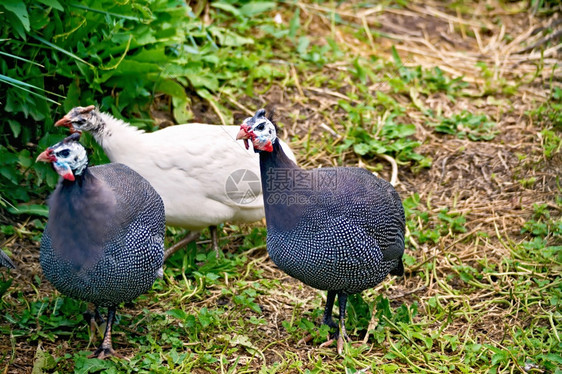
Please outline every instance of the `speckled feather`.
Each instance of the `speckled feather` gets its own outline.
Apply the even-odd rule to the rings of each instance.
[[[317,289],[330,290],[352,294],[376,286],[391,272],[398,275],[403,272],[402,259],[404,248],[405,217],[400,197],[389,183],[360,168],[329,168],[310,170],[302,170],[289,160],[275,141],[272,153],[261,151],[261,171],[264,178],[263,185],[268,233],[267,246],[271,258],[277,266],[288,274]],[[320,173],[336,175],[335,183],[328,187],[317,187],[300,191],[294,191],[275,184],[275,169],[297,170],[300,180],[319,181]],[[287,204],[288,199],[305,202],[304,204]],[[284,197],[283,201],[279,201],[280,196]]]
[[[5,267],[14,269],[15,267],[15,266],[9,257],[1,250],[0,251],[0,266],[4,266]]]
[[[49,219],[41,243],[40,262],[46,277],[61,293],[71,297],[91,302],[98,306],[116,306],[120,303],[133,300],[151,287],[157,276],[161,275],[165,228],[164,207],[161,198],[147,181],[127,166],[120,164],[111,164],[87,168],[76,182],[61,181],[49,200]]]

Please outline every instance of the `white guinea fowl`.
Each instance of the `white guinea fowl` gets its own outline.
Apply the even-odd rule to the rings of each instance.
[[[213,237],[213,243],[218,256],[218,246],[214,226],[227,222],[236,223],[248,223],[258,221],[264,217],[263,200],[260,181],[259,156],[252,151],[247,150],[235,139],[239,129],[235,126],[212,125],[196,123],[172,126],[152,132],[145,132],[92,106],[74,108],[55,124],[67,127],[72,131],[89,132],[104,150],[111,162],[123,163],[142,175],[152,185],[162,198],[165,206],[166,223],[171,226],[182,227],[194,231],[182,244],[198,237],[197,231],[210,227]],[[283,144],[284,151],[294,160],[294,155],[287,145]],[[167,257],[180,247],[176,245],[167,251]],[[247,192],[254,192],[256,196],[243,196]],[[240,180],[244,175],[250,180],[246,182]],[[235,195],[237,186],[241,195]],[[252,173],[243,174],[245,170]]]

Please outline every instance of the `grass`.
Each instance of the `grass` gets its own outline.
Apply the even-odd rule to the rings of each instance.
[[[187,76],[198,96],[189,97],[185,113],[161,96],[151,102],[153,112],[205,122],[235,124],[262,106],[275,105],[283,135],[295,150],[300,164],[306,167],[335,165],[364,166],[390,180],[393,159],[398,169],[398,188],[406,209],[408,234],[404,278],[388,277],[379,287],[349,298],[347,329],[354,342],[345,346],[345,354],[338,357],[334,347],[320,347],[328,331],[319,325],[326,296],[281,273],[267,257],[264,225],[222,226],[221,246],[227,255],[216,261],[207,234],[167,260],[163,279],[155,282],[154,289],[118,310],[118,323],[114,329],[114,347],[130,360],[90,360],[89,329],[82,314],[88,305],[59,295],[44,279],[38,264],[38,242],[45,223],[39,202],[23,215],[2,217],[0,243],[20,268],[15,271],[0,270],[0,370],[12,373],[135,373],[246,373],[416,372],[427,373],[561,373],[562,238],[560,171],[560,105],[559,62],[551,54],[551,42],[521,53],[517,52],[547,37],[538,27],[552,21],[551,3],[535,4],[534,16],[523,10],[524,3],[472,2],[470,7],[404,2],[383,2],[379,9],[358,1],[339,4],[303,1],[272,4],[265,2],[232,3],[214,2],[199,11],[213,19],[214,41],[224,45],[231,30],[232,48],[202,54],[201,59],[210,59],[218,74]],[[177,240],[184,231],[168,228],[167,245]],[[32,156],[23,154],[4,163],[24,161]],[[308,344],[298,342],[309,333],[314,337]],[[252,43],[234,36],[250,35]],[[496,61],[494,53],[506,57]]]

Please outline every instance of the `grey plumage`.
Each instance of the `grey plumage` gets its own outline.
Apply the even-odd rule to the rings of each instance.
[[[272,261],[284,272],[312,287],[328,291],[328,299],[323,322],[333,327],[337,327],[331,316],[335,294],[339,296],[341,333],[338,338],[346,335],[343,320],[347,295],[357,293],[377,285],[389,274],[403,275],[402,259],[404,248],[405,214],[399,195],[389,183],[373,175],[365,169],[344,167],[303,170],[285,156],[276,137],[276,129],[272,122],[265,117],[265,111],[259,110],[254,117],[246,119],[241,128],[238,138],[252,141],[255,150],[260,152],[260,160],[267,226],[267,248]],[[343,340],[338,340],[338,352],[343,348]]]
[[[8,268],[15,269],[15,266],[9,257],[1,250],[0,251],[0,266],[3,266]]]
[[[121,303],[131,301],[149,289],[156,278],[162,274],[165,222],[163,201],[147,181],[137,173],[123,164],[108,164],[94,167],[84,167],[81,173],[74,176],[75,181],[62,178],[49,200],[49,219],[41,241],[40,262],[45,276],[57,290],[68,296],[93,303],[97,307],[109,307],[108,329],[109,337],[93,355],[102,358],[115,353],[111,347],[111,320],[117,306]],[[49,157],[56,169],[66,161],[55,157],[66,150],[70,150],[67,160],[76,161],[72,147],[78,149],[82,147],[77,141],[78,136],[74,135],[44,152],[38,159],[45,160]]]
[[[311,170],[297,169],[300,177],[312,181],[321,179],[323,174],[334,178],[332,187],[317,186],[316,190],[288,191],[278,188],[270,189],[265,192],[267,226],[268,230],[267,243],[270,256],[277,266],[290,275],[317,289],[342,291],[348,294],[354,294],[375,286],[383,280],[389,272],[399,267],[404,247],[404,213],[398,194],[388,182],[375,177],[366,170],[358,168],[330,168]],[[267,199],[280,194],[287,194],[287,199],[304,202],[298,207],[282,204],[268,204]],[[270,173],[265,182],[274,182],[275,174]],[[286,227],[285,221],[294,222],[294,227]],[[273,170],[269,164],[268,170]]]

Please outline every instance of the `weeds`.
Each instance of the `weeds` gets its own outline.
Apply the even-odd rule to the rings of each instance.
[[[497,133],[494,123],[489,120],[486,115],[476,115],[465,111],[460,114],[447,118],[442,118],[439,124],[431,124],[435,127],[435,131],[441,133],[455,135],[461,139],[467,138],[473,141],[478,141],[483,140],[488,141],[493,139]]]
[[[440,373],[560,372],[561,249],[560,186],[554,169],[560,153],[560,88],[554,78],[557,64],[510,50],[499,62],[486,56],[499,51],[527,31],[526,21],[532,17],[531,27],[549,21],[520,11],[528,5],[486,3],[486,10],[498,15],[493,19],[476,4],[420,5],[406,1],[379,4],[380,9],[366,3],[227,1],[198,2],[190,8],[180,1],[136,1],[119,3],[97,0],[78,2],[56,1],[0,3],[4,29],[0,83],[8,88],[0,94],[7,115],[0,120],[1,246],[18,261],[19,271],[0,270],[0,368],[7,372],[162,373],[208,372],[235,373],[425,372]],[[321,325],[325,292],[309,289],[279,271],[267,258],[263,225],[224,226],[220,244],[226,255],[217,261],[209,248],[208,233],[166,261],[164,276],[151,291],[119,309],[113,344],[131,360],[88,360],[89,327],[82,315],[88,305],[59,295],[43,279],[37,264],[37,244],[44,226],[44,200],[57,178],[46,165],[32,163],[36,152],[64,136],[53,129],[51,121],[74,105],[94,103],[150,132],[157,127],[148,113],[164,113],[175,122],[193,120],[220,123],[218,112],[230,124],[260,107],[275,103],[283,129],[304,166],[311,167],[336,164],[357,165],[383,154],[396,160],[407,221],[406,277],[390,277],[375,289],[349,296],[347,329],[354,342],[345,346],[345,356],[337,357],[334,347],[318,347],[328,338],[328,328]],[[492,155],[468,177],[488,182],[489,190],[455,189],[440,182],[446,161],[451,170],[464,170],[464,153]],[[551,15],[555,4],[537,1],[532,4],[538,14]],[[171,243],[184,233],[169,227],[166,240]],[[99,148],[92,157],[94,164],[104,160]],[[506,111],[501,103],[508,95],[513,107]],[[379,164],[374,167],[385,177],[388,168]],[[299,341],[310,333],[313,341],[299,345]],[[399,25],[409,25],[400,36]],[[527,38],[540,38],[541,30]]]

